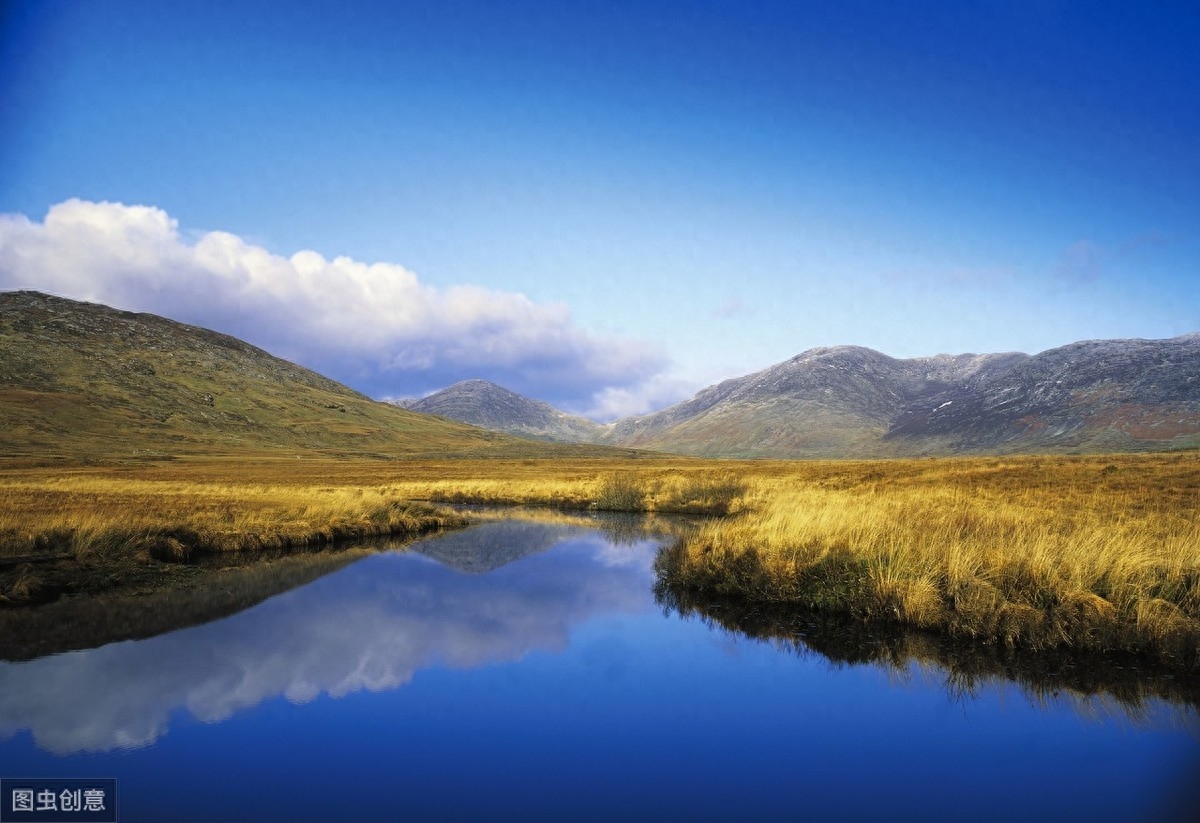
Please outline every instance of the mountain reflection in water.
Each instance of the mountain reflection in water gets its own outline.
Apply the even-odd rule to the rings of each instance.
[[[0,664],[0,739],[29,728],[40,747],[61,754],[148,745],[165,733],[172,713],[182,708],[204,722],[217,722],[275,695],[302,704],[324,692],[337,698],[360,690],[379,691],[402,687],[418,670],[435,665],[463,669],[519,659],[534,650],[556,651],[566,647],[573,626],[595,615],[637,611],[654,607],[647,579],[658,543],[646,540],[616,546],[596,533],[571,526],[500,521],[412,545],[413,552],[376,555],[226,619],[140,641],[131,641],[19,663]],[[557,546],[535,566],[514,562]]]

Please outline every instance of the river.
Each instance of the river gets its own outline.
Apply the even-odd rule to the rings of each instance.
[[[1088,677],[1061,687],[981,669],[969,677],[918,642],[878,641],[879,653],[849,653],[811,626],[788,641],[761,630],[753,637],[656,596],[653,560],[664,538],[630,529],[504,520],[366,556],[228,616],[149,637],[0,665],[0,776],[7,778],[116,778],[119,821],[628,820],[1194,820],[1200,807],[1200,737],[1195,700],[1154,685],[1106,688]]]

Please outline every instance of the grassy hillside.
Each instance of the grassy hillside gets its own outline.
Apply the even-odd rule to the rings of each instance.
[[[519,455],[554,456],[555,448],[412,412],[375,401],[344,386],[231,337],[148,314],[136,314],[31,292],[0,293],[0,454],[12,458],[64,457],[98,459],[150,456],[263,453],[286,456],[308,454],[371,456]]]

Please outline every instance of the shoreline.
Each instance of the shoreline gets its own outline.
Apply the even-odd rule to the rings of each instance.
[[[862,461],[727,461],[674,458],[623,460],[324,460],[265,462],[227,458],[75,472],[0,468],[0,557],[60,551],[72,559],[0,566],[0,603],[30,603],[53,592],[153,589],[193,573],[195,557],[252,549],[282,551],[384,535],[414,534],[466,525],[470,518],[435,504],[521,505],[568,512],[691,513],[703,518],[686,538],[659,555],[660,576],[680,591],[845,614],[866,622],[884,621],[977,643],[1033,650],[1061,648],[1135,652],[1181,671],[1200,670],[1200,453],[1042,457],[1038,456]]]
[[[254,566],[265,558],[298,557],[322,551],[338,552],[364,542],[395,538],[413,538],[467,526],[470,520],[445,509],[398,501],[383,512],[376,510],[355,518],[341,518],[304,532],[285,528],[250,531],[223,532],[197,529],[184,525],[147,528],[114,527],[87,532],[64,530],[45,535],[66,549],[34,560],[13,557],[0,567],[0,610],[33,609],[67,598],[119,594],[143,594],[175,590],[212,570],[229,566],[216,562],[223,559],[234,566]]]

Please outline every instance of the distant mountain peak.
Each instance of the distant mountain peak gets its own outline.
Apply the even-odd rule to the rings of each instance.
[[[827,359],[851,356],[881,358],[893,359],[882,353],[866,347],[851,345],[838,345],[836,346],[824,346],[811,348],[802,352],[785,362],[792,363],[800,363],[820,359]]]
[[[496,390],[513,394],[517,394],[500,385],[482,378],[469,378],[455,383],[449,388],[458,387],[463,388],[491,390]]]
[[[815,347],[758,372],[722,381],[665,410],[601,425],[481,378],[467,379],[423,398],[389,401],[419,415],[384,406],[346,387],[232,337],[149,314],[137,314],[31,291],[0,292],[0,446],[12,455],[48,453],[206,452],[212,450],[310,450],[396,454],[528,447],[493,433],[499,431],[542,440],[638,447],[696,455],[742,457],[874,457],[935,454],[1149,450],[1200,447],[1200,332],[1162,339],[1080,340],[1032,355],[1017,352],[944,354],[902,360],[858,345]],[[421,416],[435,415],[493,431],[487,432]]]
[[[584,418],[567,414],[542,401],[526,397],[488,380],[474,378],[458,382],[426,397],[405,403],[405,407],[413,411],[441,416],[489,429],[537,439],[559,442],[593,442],[605,428]]]

